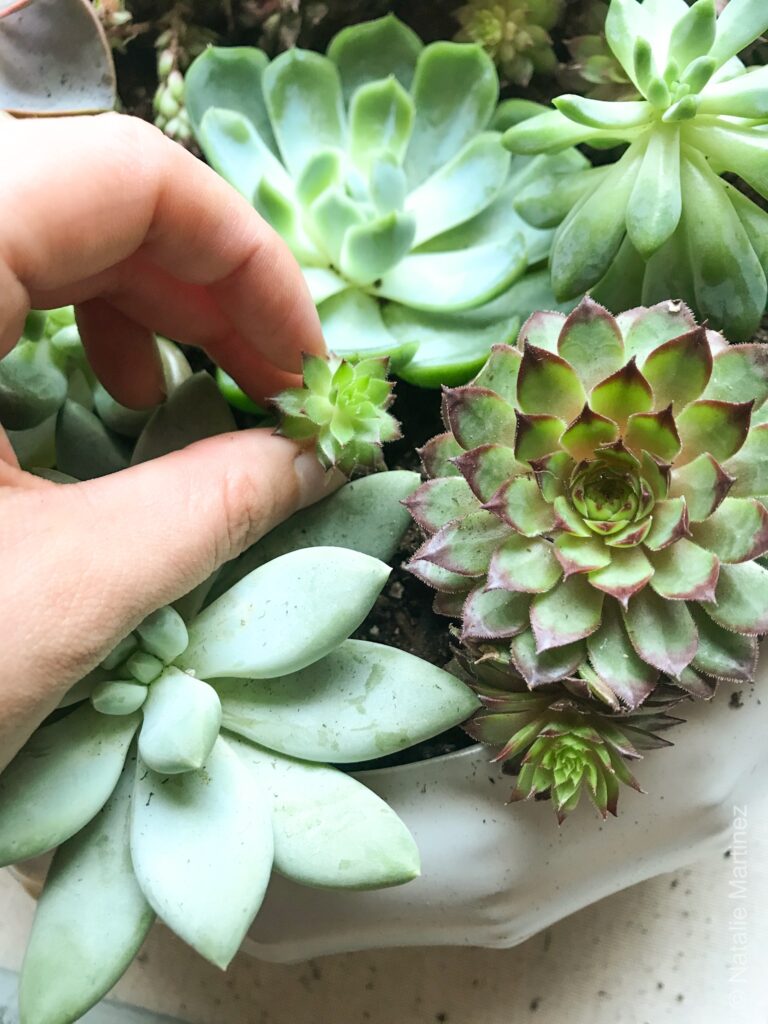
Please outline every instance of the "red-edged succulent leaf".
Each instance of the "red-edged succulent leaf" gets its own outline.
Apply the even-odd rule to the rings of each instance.
[[[554,517],[553,506],[547,503],[542,496],[537,481],[532,477],[519,476],[505,483],[484,507],[523,536],[534,537],[550,531],[554,525]]]
[[[471,581],[467,576],[449,571],[430,561],[415,557],[407,563],[406,569],[427,585],[447,594],[466,594],[471,585]]]
[[[665,462],[672,462],[681,451],[681,442],[671,407],[652,413],[636,413],[629,417],[625,437],[626,445],[638,454],[645,451]]]
[[[522,357],[520,351],[508,345],[494,345],[486,362],[473,381],[473,386],[492,390],[509,403],[515,403],[517,392],[517,378]]]
[[[586,404],[578,417],[572,421],[560,438],[560,444],[575,460],[580,461],[593,458],[597,449],[601,446],[611,444],[618,439],[619,433],[618,424],[594,411]]]
[[[696,543],[711,551],[724,563],[739,563],[752,560],[768,552],[768,511],[762,503],[753,498],[726,497],[712,516],[702,522],[693,525],[692,536]]]
[[[753,402],[730,403],[711,400],[702,400],[689,405],[677,418],[677,424],[683,448],[679,461],[681,465],[691,461],[705,451],[721,462],[731,457],[743,446],[749,431]]]
[[[428,561],[459,575],[476,577],[485,575],[492,553],[508,534],[508,528],[490,513],[482,509],[444,527],[426,541],[414,554],[414,561]]]
[[[612,551],[612,558],[609,565],[590,574],[589,581],[592,586],[617,600],[626,608],[630,598],[643,589],[653,576],[653,568],[641,548],[636,546]]]
[[[622,366],[624,362],[624,347],[621,332],[615,319],[605,308],[586,296],[570,314],[564,324],[558,339],[557,351],[576,371],[585,387],[589,389]]]
[[[488,572],[487,588],[528,593],[542,593],[552,588],[562,576],[562,571],[553,553],[553,545],[540,538],[531,538],[512,533],[497,549],[492,556]]]
[[[594,535],[584,523],[583,518],[574,509],[566,497],[558,495],[552,505],[554,511],[556,528],[579,537],[588,538]]]
[[[450,522],[480,510],[480,504],[464,478],[459,477],[445,477],[428,481],[419,487],[415,493],[403,501],[403,505],[407,508],[416,522],[429,533],[434,533]]]
[[[531,462],[531,465],[543,497],[547,502],[554,503],[557,497],[565,495],[566,485],[574,465],[572,458],[564,450]]]
[[[617,607],[613,602],[605,602],[601,628],[587,640],[587,647],[592,666],[599,677],[626,706],[634,710],[652,693],[658,681],[660,671],[642,660],[636,653],[630,642]]]
[[[522,751],[538,733],[545,719],[528,720],[530,716],[520,714],[500,713],[481,711],[463,725],[464,730],[473,738],[479,742],[489,746],[502,746],[502,750],[493,761],[504,760]]]
[[[768,350],[764,344],[744,344],[730,346],[715,356],[712,376],[703,397],[732,403],[742,402],[754,399],[756,408],[760,406],[768,399]]]
[[[482,502],[489,501],[506,481],[523,473],[529,472],[529,467],[523,465],[516,460],[512,449],[503,445],[487,444],[463,453],[454,459],[454,465],[465,479],[473,492]]]
[[[734,484],[734,479],[709,453],[705,453],[680,468],[676,467],[672,475],[669,493],[671,497],[683,496],[686,501],[690,522],[696,522],[704,520],[710,516],[726,497]]]
[[[733,486],[730,492],[734,497],[743,497],[768,495],[768,424],[761,424],[752,429],[740,451],[727,461],[723,468],[734,480]]]
[[[603,568],[609,565],[611,561],[611,552],[605,545],[602,539],[594,535],[587,537],[575,536],[569,533],[561,533],[555,540],[554,553],[561,566],[566,578],[576,573],[584,573]]]
[[[641,454],[641,476],[648,484],[653,492],[656,501],[664,500],[668,495],[671,476],[671,469],[669,465],[655,458],[644,450]]]
[[[559,583],[551,591],[536,596],[531,605],[531,625],[536,641],[536,650],[540,653],[552,648],[561,647],[587,637],[599,628],[604,595],[589,584],[588,580],[582,575],[573,575]]]
[[[650,587],[646,587],[632,598],[624,615],[625,626],[633,647],[641,659],[664,673],[676,678],[691,661],[695,655],[698,643],[698,635],[694,621],[685,603],[681,601],[669,601],[662,598]]]
[[[617,423],[622,429],[631,415],[649,412],[653,407],[653,393],[650,385],[638,368],[634,357],[627,364],[595,386],[590,394],[589,403],[592,409]]]
[[[646,547],[653,551],[659,551],[674,543],[682,538],[690,536],[689,520],[687,506],[684,497],[680,497],[657,501],[653,508],[651,529],[644,541]]]
[[[518,346],[523,349],[525,345],[531,345],[552,352],[556,352],[560,333],[566,320],[565,314],[555,312],[537,311],[533,313],[521,327],[517,341]]]
[[[670,601],[677,600],[709,601],[713,599],[720,570],[720,563],[718,557],[686,538],[682,538],[678,542],[652,554],[650,558],[655,572],[649,584],[657,594]]]
[[[541,652],[537,652],[535,637],[530,629],[513,638],[510,645],[512,660],[517,670],[531,688],[547,685],[570,676],[576,671],[586,658],[586,648],[583,641]]]
[[[451,433],[444,433],[433,438],[424,445],[418,452],[427,475],[434,478],[459,475],[459,469],[450,461],[455,457],[461,454],[463,450]]]
[[[565,422],[557,417],[544,414],[529,415],[517,412],[517,431],[515,441],[515,457],[521,461],[535,461],[558,450],[561,436],[566,428]]]
[[[508,639],[528,628],[530,597],[524,594],[498,590],[487,591],[481,587],[472,591],[468,597],[464,606],[462,620],[462,641],[475,641]]]
[[[583,387],[573,367],[558,355],[529,344],[525,347],[518,377],[517,397],[519,408],[526,413],[548,413],[555,411],[569,421],[577,416],[585,403],[586,397]]]
[[[768,632],[768,570],[753,561],[741,564],[731,565],[722,565],[713,603],[701,603],[705,611],[716,623],[726,629],[747,635],[759,636]]]
[[[652,519],[649,517],[644,520],[631,523],[622,530],[605,538],[605,543],[612,548],[632,548],[644,542],[652,526]]]
[[[698,630],[699,642],[692,666],[697,671],[716,678],[740,682],[753,682],[758,654],[758,645],[756,636],[745,636],[720,626],[695,604],[689,607]]]
[[[642,372],[653,389],[655,409],[663,409],[671,404],[677,413],[687,405],[701,397],[710,379],[712,372],[713,358],[705,328],[699,327],[667,342],[652,351],[643,365]]]
[[[677,301],[664,301],[651,307],[634,309],[622,314],[617,318],[624,337],[624,344],[627,357],[636,357],[641,363],[651,351],[667,341],[693,330],[696,326],[696,321],[691,312],[684,303]]]
[[[679,678],[675,680],[677,686],[695,699],[705,700],[711,700],[716,693],[718,682],[714,677],[708,677],[699,672],[689,665],[680,674]]]
[[[437,592],[434,597],[432,608],[435,614],[451,618],[461,618],[464,604],[467,595],[465,590],[454,593]],[[425,565],[429,565],[433,568],[437,568],[428,563],[422,563]],[[463,583],[467,582],[466,578],[462,577]]]
[[[448,425],[454,436],[464,450],[470,450],[489,443],[499,443],[511,446],[514,442],[516,430],[516,420],[513,408],[493,391],[483,388],[467,386],[444,391],[444,410]]]

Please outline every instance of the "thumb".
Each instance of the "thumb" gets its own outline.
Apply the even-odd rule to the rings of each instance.
[[[66,689],[92,668],[151,611],[183,595],[289,515],[335,489],[341,478],[325,473],[313,455],[265,430],[250,430],[211,438],[169,455],[96,480],[64,486],[45,483],[4,465],[0,487],[0,558],[5,570],[0,576],[0,604],[8,643],[0,668],[0,706],[8,722],[24,723],[27,735],[56,704]],[[0,763],[7,751],[0,723]]]

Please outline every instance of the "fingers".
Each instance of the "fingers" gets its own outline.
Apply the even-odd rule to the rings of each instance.
[[[151,611],[180,597],[298,508],[314,502],[338,485],[337,477],[325,473],[314,458],[290,442],[265,431],[244,431],[203,441],[184,450],[110,476],[80,484],[54,485],[0,464],[0,519],[3,523],[0,595],[5,635],[13,638],[0,661],[0,691],[6,720],[16,725],[12,744],[0,716],[0,763],[12,745],[17,749],[70,685],[85,674]]]
[[[2,149],[30,154],[29,160],[4,162],[0,169],[0,193],[14,197],[0,225],[0,281],[10,286],[5,292],[0,351],[7,351],[16,339],[26,303],[77,301],[105,298],[129,318],[156,330],[159,304],[151,316],[146,295],[154,275],[162,275],[170,319],[164,323],[164,332],[179,340],[204,345],[215,359],[220,348],[230,350],[230,371],[251,391],[248,357],[239,357],[230,344],[232,336],[281,370],[298,371],[301,351],[323,353],[324,347],[317,315],[300,271],[287,247],[244,199],[206,166],[139,119],[112,114],[92,117],[0,122]],[[179,308],[192,288],[205,315],[205,340]],[[118,291],[119,303],[110,299]]]

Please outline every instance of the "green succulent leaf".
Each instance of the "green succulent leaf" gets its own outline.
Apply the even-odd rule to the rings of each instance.
[[[675,543],[653,554],[651,559],[654,570],[650,585],[660,596],[669,600],[686,600],[709,601],[713,599],[720,569],[720,561],[714,553],[685,538],[682,538]]]
[[[509,533],[509,527],[490,511],[480,510],[469,514],[463,518],[444,527],[426,541],[413,556],[417,560],[426,560],[452,573],[472,577],[483,576],[493,552]]]
[[[420,487],[418,491],[404,502],[416,522],[430,533],[436,532],[449,523],[473,512],[479,511],[480,505],[464,478],[453,476],[428,481]]]
[[[528,467],[518,462],[510,448],[500,444],[488,444],[472,449],[454,457],[454,463],[451,468],[460,472],[475,495],[482,502],[488,502],[505,482],[512,477],[528,471]]]
[[[602,446],[609,445],[617,441],[619,436],[619,428],[613,420],[604,417],[590,409],[589,405],[585,405],[583,410],[558,439],[560,445],[577,461],[591,458],[597,449]]]
[[[624,439],[628,447],[638,453],[645,451],[665,462],[672,462],[681,451],[681,442],[677,429],[679,421],[675,421],[671,407],[667,408],[655,413],[634,413],[629,418]]]
[[[626,225],[629,238],[637,251],[647,259],[663,245],[676,229],[682,213],[682,198],[680,172],[680,150],[679,129],[676,125],[664,126],[650,134],[642,163],[628,201],[626,216]]]
[[[557,417],[541,414],[526,415],[518,412],[514,452],[516,458],[521,463],[537,461],[557,450],[566,427],[566,423]]]
[[[592,410],[617,423],[620,427],[624,427],[632,415],[649,412],[653,407],[653,392],[651,386],[637,367],[635,358],[631,358],[625,365],[596,385],[590,394],[589,403]]]
[[[676,469],[670,486],[670,497],[684,496],[687,505],[690,521],[695,522],[707,519],[721,503],[734,484],[733,478],[710,454],[705,452],[690,462]]]
[[[67,396],[68,381],[66,375],[53,359],[50,343],[46,338],[40,341],[21,340],[18,345],[0,360],[0,417],[7,428],[13,430],[25,430],[37,426],[59,410]]]
[[[709,518],[693,525],[691,532],[693,540],[699,545],[714,553],[724,563],[738,563],[751,561],[768,552],[768,511],[763,503],[753,498],[727,497]]]
[[[129,447],[126,442],[107,428],[97,416],[78,402],[67,398],[57,415],[55,438],[56,464],[59,471],[79,480],[91,479],[117,472],[127,467]]]
[[[556,557],[553,545],[538,537],[530,538],[513,533],[494,551],[489,565],[487,586],[488,590],[498,590],[528,593],[542,593],[551,589],[562,576],[562,569]]]
[[[668,601],[658,595],[650,587],[646,587],[631,599],[624,615],[625,626],[633,647],[644,662],[675,678],[691,663],[698,647],[698,633],[693,619],[685,601]]]
[[[718,461],[723,461],[738,452],[746,440],[749,430],[753,402],[729,403],[703,399],[688,406],[677,419],[681,440],[683,444],[682,461],[690,461],[691,456],[703,451],[708,453]]]
[[[200,372],[185,380],[153,413],[137,442],[131,460],[133,465],[150,460],[183,448],[199,440],[236,430],[236,424],[231,409],[219,391],[213,379],[208,373]]]
[[[577,374],[571,365],[559,355],[530,345],[525,348],[518,376],[517,397],[520,409],[527,413],[548,413],[552,408],[557,409],[565,420],[573,419],[581,412],[586,400],[584,390]]]
[[[695,604],[689,607],[697,627],[699,640],[696,655],[692,663],[693,668],[708,676],[742,682],[753,682],[758,652],[758,644],[756,636],[745,636],[718,625]]]
[[[339,68],[345,95],[349,100],[362,85],[393,75],[406,90],[410,88],[419,56],[423,48],[420,41],[414,32],[393,15],[387,15],[381,18],[349,26],[343,29],[332,39],[328,49],[328,56]]]
[[[498,640],[515,636],[527,628],[530,599],[527,595],[503,590],[488,590],[478,587],[469,594],[462,608],[462,640],[480,642],[490,640]]]
[[[606,602],[603,611],[602,623],[599,630],[587,639],[587,647],[591,663],[600,678],[630,710],[638,707],[653,691],[658,681],[659,671],[637,655],[629,640],[619,611],[613,602]]]
[[[568,533],[562,533],[556,539],[554,545],[554,552],[567,578],[576,573],[590,573],[605,568],[611,564],[612,556],[602,539],[593,535],[585,538]]]
[[[171,775],[200,769],[208,759],[218,736],[221,723],[221,708],[217,694],[208,683],[169,666],[151,686],[143,710],[143,724],[139,738],[139,753],[142,760],[149,768],[158,773]]]
[[[537,653],[564,646],[587,637],[599,628],[604,595],[593,587],[580,573],[565,579],[549,592],[535,596],[531,606],[531,625],[536,641]]]
[[[639,546],[635,545],[624,548],[617,548],[611,551],[611,560],[609,564],[590,573],[589,581],[592,586],[615,599],[626,608],[630,598],[644,588],[653,575],[653,567]]]
[[[392,212],[366,224],[351,225],[345,233],[340,252],[340,267],[346,278],[356,284],[365,285],[373,282],[399,263],[409,251],[413,243],[416,224],[414,217],[408,213]]]
[[[547,685],[570,676],[579,668],[586,656],[586,648],[583,641],[569,643],[542,651],[538,650],[538,644],[533,632],[529,629],[514,637],[510,645],[512,661],[530,688]]]
[[[576,371],[587,391],[606,377],[620,369],[624,362],[624,349],[622,337],[616,321],[605,308],[586,297],[567,318],[558,337],[557,351]]]
[[[735,497],[768,495],[768,424],[762,424],[757,426],[749,433],[745,442],[738,452],[727,461],[724,470],[731,478],[735,478],[730,493]]]
[[[451,390],[445,393],[444,404],[446,423],[458,443],[467,451],[489,443],[513,445],[517,429],[517,422],[513,408],[494,391],[484,388],[470,386]]]
[[[687,504],[683,496],[655,502],[651,530],[645,540],[646,547],[653,551],[658,551],[663,549],[683,538],[690,535]],[[706,543],[702,545],[708,548],[711,546]]]
[[[713,359],[705,328],[701,327],[667,342],[655,349],[644,362],[642,372],[653,390],[655,407],[658,411],[671,405],[678,414],[685,406],[701,397],[709,382],[713,367]]]
[[[702,607],[717,624],[728,630],[747,635],[761,635],[768,632],[768,571],[756,562],[732,565],[722,564],[713,603],[702,602]]]
[[[357,165],[365,172],[369,171],[377,153],[383,151],[393,156],[398,165],[402,162],[410,139],[414,116],[414,105],[410,96],[395,78],[390,77],[377,81],[373,81],[359,87],[351,99],[349,114],[350,155]]]
[[[221,47],[209,46],[194,60],[185,74],[184,104],[190,120],[198,132],[208,110],[214,108],[238,113],[252,124],[269,149],[275,151],[276,147],[261,88],[261,77],[269,61],[264,51],[254,47]]]
[[[554,525],[555,520],[552,506],[543,498],[538,484],[532,476],[518,476],[505,483],[493,498],[484,506],[491,512],[518,533],[526,537],[535,537],[548,532]]]
[[[711,400],[735,403],[754,400],[756,409],[762,406],[768,398],[768,352],[762,345],[753,344],[731,345],[716,354],[712,363],[712,374],[702,398]]]

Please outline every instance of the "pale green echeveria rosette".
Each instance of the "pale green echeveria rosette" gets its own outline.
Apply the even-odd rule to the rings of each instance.
[[[563,12],[564,6],[563,0],[469,0],[455,11],[455,15],[461,26],[455,37],[457,41],[478,43],[488,52],[504,78],[518,85],[527,85],[535,74],[552,75],[558,64],[549,32],[557,23]]]
[[[212,963],[224,968],[235,954],[262,901],[272,869],[304,885],[354,889],[403,884],[419,874],[415,842],[392,810],[366,787],[328,763],[355,762],[399,750],[460,722],[476,709],[476,697],[455,677],[395,648],[345,639],[363,620],[390,571],[372,555],[337,547],[305,547],[308,532],[349,535],[349,512],[335,495],[330,511],[342,507],[336,526],[301,513],[276,543],[293,550],[258,566],[187,622],[170,607],[153,614],[66,698],[64,715],[41,727],[0,777],[0,862],[8,864],[58,847],[35,917],[21,978],[21,1020],[26,1024],[71,1024],[117,981],[136,953],[156,915]],[[360,483],[377,492],[380,509],[413,488],[412,474],[382,474]],[[378,547],[390,556],[400,534]]]
[[[200,145],[211,165],[237,188],[286,240],[300,263],[318,309],[329,349],[340,355],[389,355],[398,375],[423,386],[465,381],[479,368],[493,341],[513,340],[521,319],[540,303],[552,304],[544,276],[524,277],[525,270],[547,258],[552,232],[531,227],[515,212],[512,199],[523,186],[548,170],[583,168],[587,161],[575,151],[536,159],[512,158],[499,143],[504,111],[497,112],[498,77],[489,56],[477,45],[437,42],[425,47],[413,32],[392,16],[344,29],[332,41],[325,55],[294,48],[270,62],[261,50],[210,48],[193,63],[186,77],[187,107]]]
[[[711,696],[718,680],[750,681],[754,678],[758,637],[768,631],[768,571],[755,561],[768,551],[768,361],[761,345],[726,346],[723,338],[698,326],[685,305],[670,302],[614,316],[588,298],[567,319],[558,313],[536,313],[522,329],[518,347],[498,346],[471,386],[445,391],[445,433],[428,444],[422,456],[430,479],[407,504],[429,537],[410,563],[413,572],[438,590],[437,610],[461,620],[461,637],[474,657],[494,660],[533,689],[564,680],[616,711],[638,708],[663,681],[698,696]]]
[[[751,338],[766,307],[768,262],[768,214],[720,176],[729,172],[768,199],[768,68],[746,69],[736,55],[768,28],[768,6],[761,0],[732,0],[717,18],[714,0],[698,0],[690,7],[682,0],[612,0],[606,23],[607,42],[642,97],[636,101],[606,102],[565,94],[554,101],[557,108],[509,129],[503,140],[517,154],[554,154],[580,142],[599,147],[628,144],[618,163],[581,172],[568,180],[543,178],[517,197],[517,208],[533,225],[557,228],[550,260],[553,290],[561,301],[590,292],[616,312],[640,304],[649,305],[670,297],[682,298],[703,318],[737,342]]]

